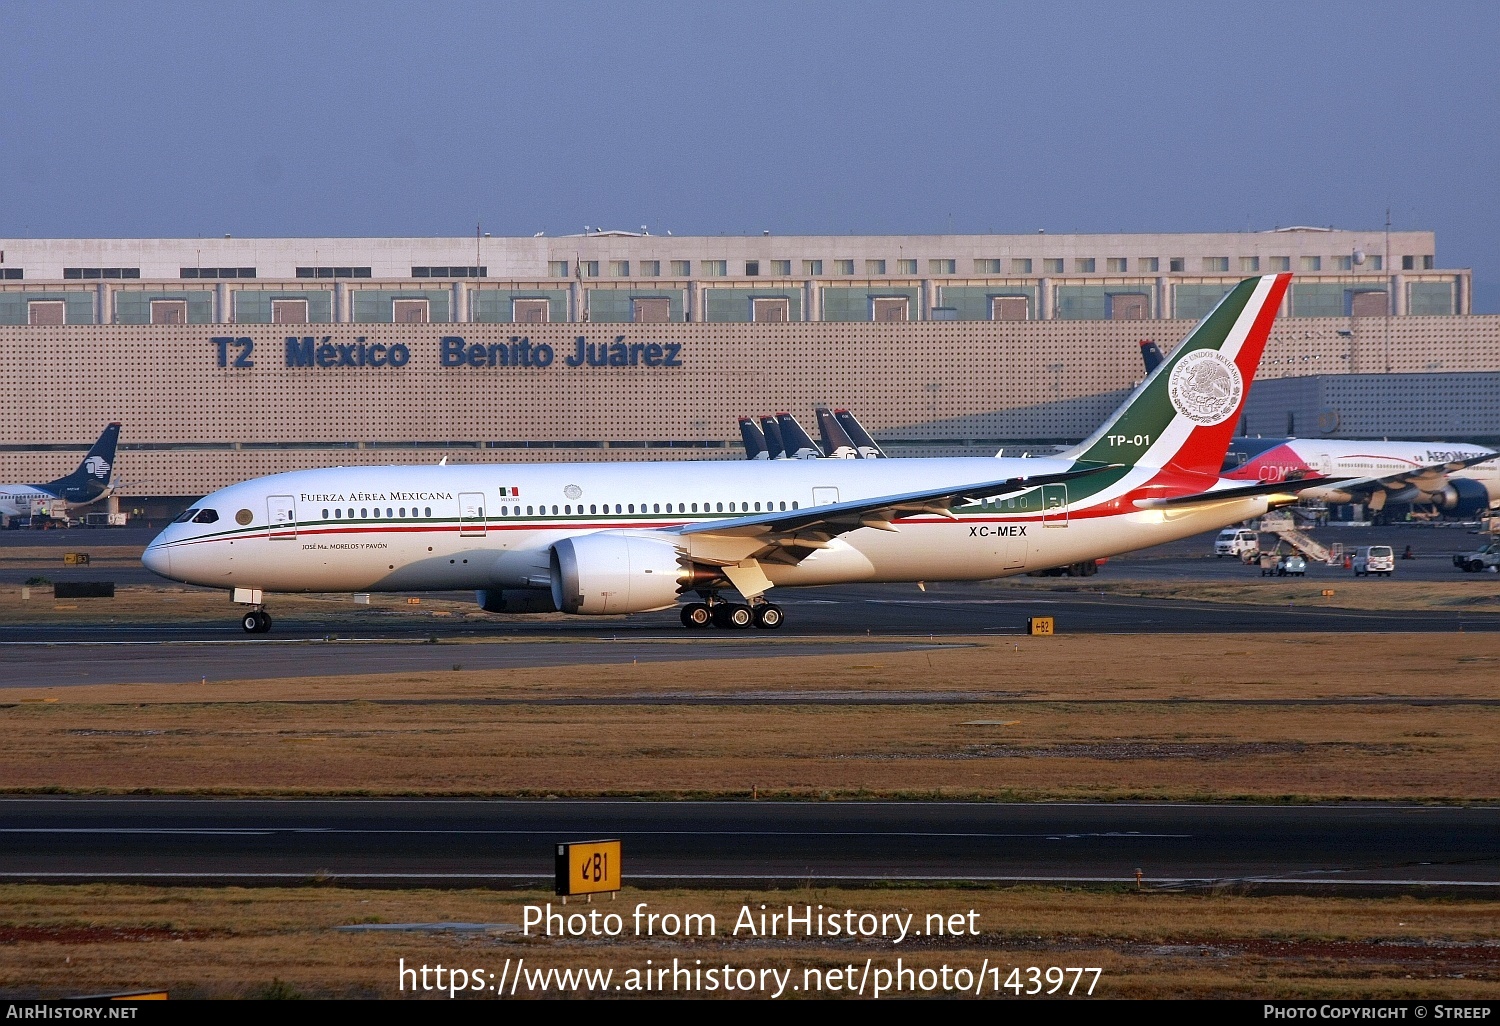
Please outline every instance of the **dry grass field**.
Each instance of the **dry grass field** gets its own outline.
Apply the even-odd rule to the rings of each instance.
[[[523,905],[557,901],[543,892],[362,890],[322,887],[213,890],[102,885],[68,886],[0,886],[0,995],[35,997],[164,987],[175,997],[398,997],[398,964],[477,968],[500,975],[507,959],[538,969],[613,968],[617,984],[631,968],[680,964],[791,971],[791,983],[802,985],[806,968],[873,967],[964,967],[1001,966],[1001,983],[1013,967],[1049,967],[1101,967],[1095,997],[1500,998],[1500,961],[1492,903],[1408,898],[1360,899],[1168,894],[1031,888],[942,890],[626,891],[616,901],[565,910],[616,912],[627,918],[620,939],[551,939],[509,931],[340,931],[344,925],[444,922],[520,925]],[[789,905],[915,914],[918,925],[931,913],[977,913],[978,937],[913,938],[899,944],[876,940],[755,938],[731,935],[740,907]],[[630,913],[642,901],[654,912],[714,913],[718,937],[682,939],[631,937]]]
[[[1500,797],[1500,704],[1500,657],[1493,634],[1335,636],[1077,636],[969,640],[936,649],[883,653],[504,670],[463,670],[465,644],[451,644],[453,671],[257,681],[249,664],[243,680],[203,685],[112,685],[7,689],[0,697],[0,789],[15,792],[284,794],[749,796],[774,797],[1180,798],[1493,800]]]

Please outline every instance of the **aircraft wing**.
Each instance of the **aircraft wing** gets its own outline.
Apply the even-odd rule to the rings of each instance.
[[[1426,465],[1395,473],[1387,476],[1350,479],[1337,483],[1338,490],[1356,495],[1378,492],[1398,492],[1410,488],[1418,488],[1424,491],[1435,491],[1443,487],[1447,475],[1474,465],[1496,459],[1500,453],[1492,452],[1464,459]],[[1314,483],[1328,483],[1332,479],[1316,479]]]
[[[1272,505],[1289,505],[1295,502],[1299,492],[1316,487],[1336,486],[1342,488],[1348,479],[1321,477],[1274,482],[1260,482],[1253,484],[1211,490],[1183,496],[1139,499],[1134,503],[1138,508],[1147,509],[1174,508],[1195,505],[1203,505],[1229,500],[1268,495],[1285,495],[1285,501],[1276,502]]]
[[[954,503],[1020,492],[1040,485],[1068,481],[1119,468],[1115,465],[1098,464],[1085,469],[972,483],[941,489],[902,493],[780,512],[769,512],[667,529],[690,541],[695,558],[710,562],[735,563],[752,558],[794,564],[819,549],[826,549],[836,536],[863,528],[893,531],[900,529],[892,522],[899,518],[923,514],[951,517]]]

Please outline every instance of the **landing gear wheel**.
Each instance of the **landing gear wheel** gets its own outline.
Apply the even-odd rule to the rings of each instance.
[[[707,604],[699,602],[693,602],[682,607],[680,614],[682,624],[686,627],[696,629],[708,627],[712,620],[712,610]]]
[[[735,603],[724,603],[713,608],[712,619],[714,626],[725,629],[744,629],[751,626],[755,618],[752,609],[746,605]]]
[[[243,630],[247,633],[268,633],[272,626],[272,621],[268,613],[263,610],[253,610],[243,615],[241,623]]]
[[[754,608],[755,627],[768,630],[779,629],[784,623],[784,613],[780,607],[772,603],[762,603]]]

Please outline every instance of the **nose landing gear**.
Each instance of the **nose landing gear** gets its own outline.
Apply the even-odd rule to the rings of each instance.
[[[244,613],[240,624],[246,633],[268,633],[272,626],[272,620],[269,614],[263,609],[255,609]]]

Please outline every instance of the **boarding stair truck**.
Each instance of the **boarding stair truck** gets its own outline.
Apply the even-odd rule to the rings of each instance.
[[[1280,542],[1284,542],[1308,559],[1332,565],[1340,556],[1307,534],[1298,527],[1294,518],[1290,513],[1282,512],[1269,514],[1261,518],[1261,532],[1276,534]]]

